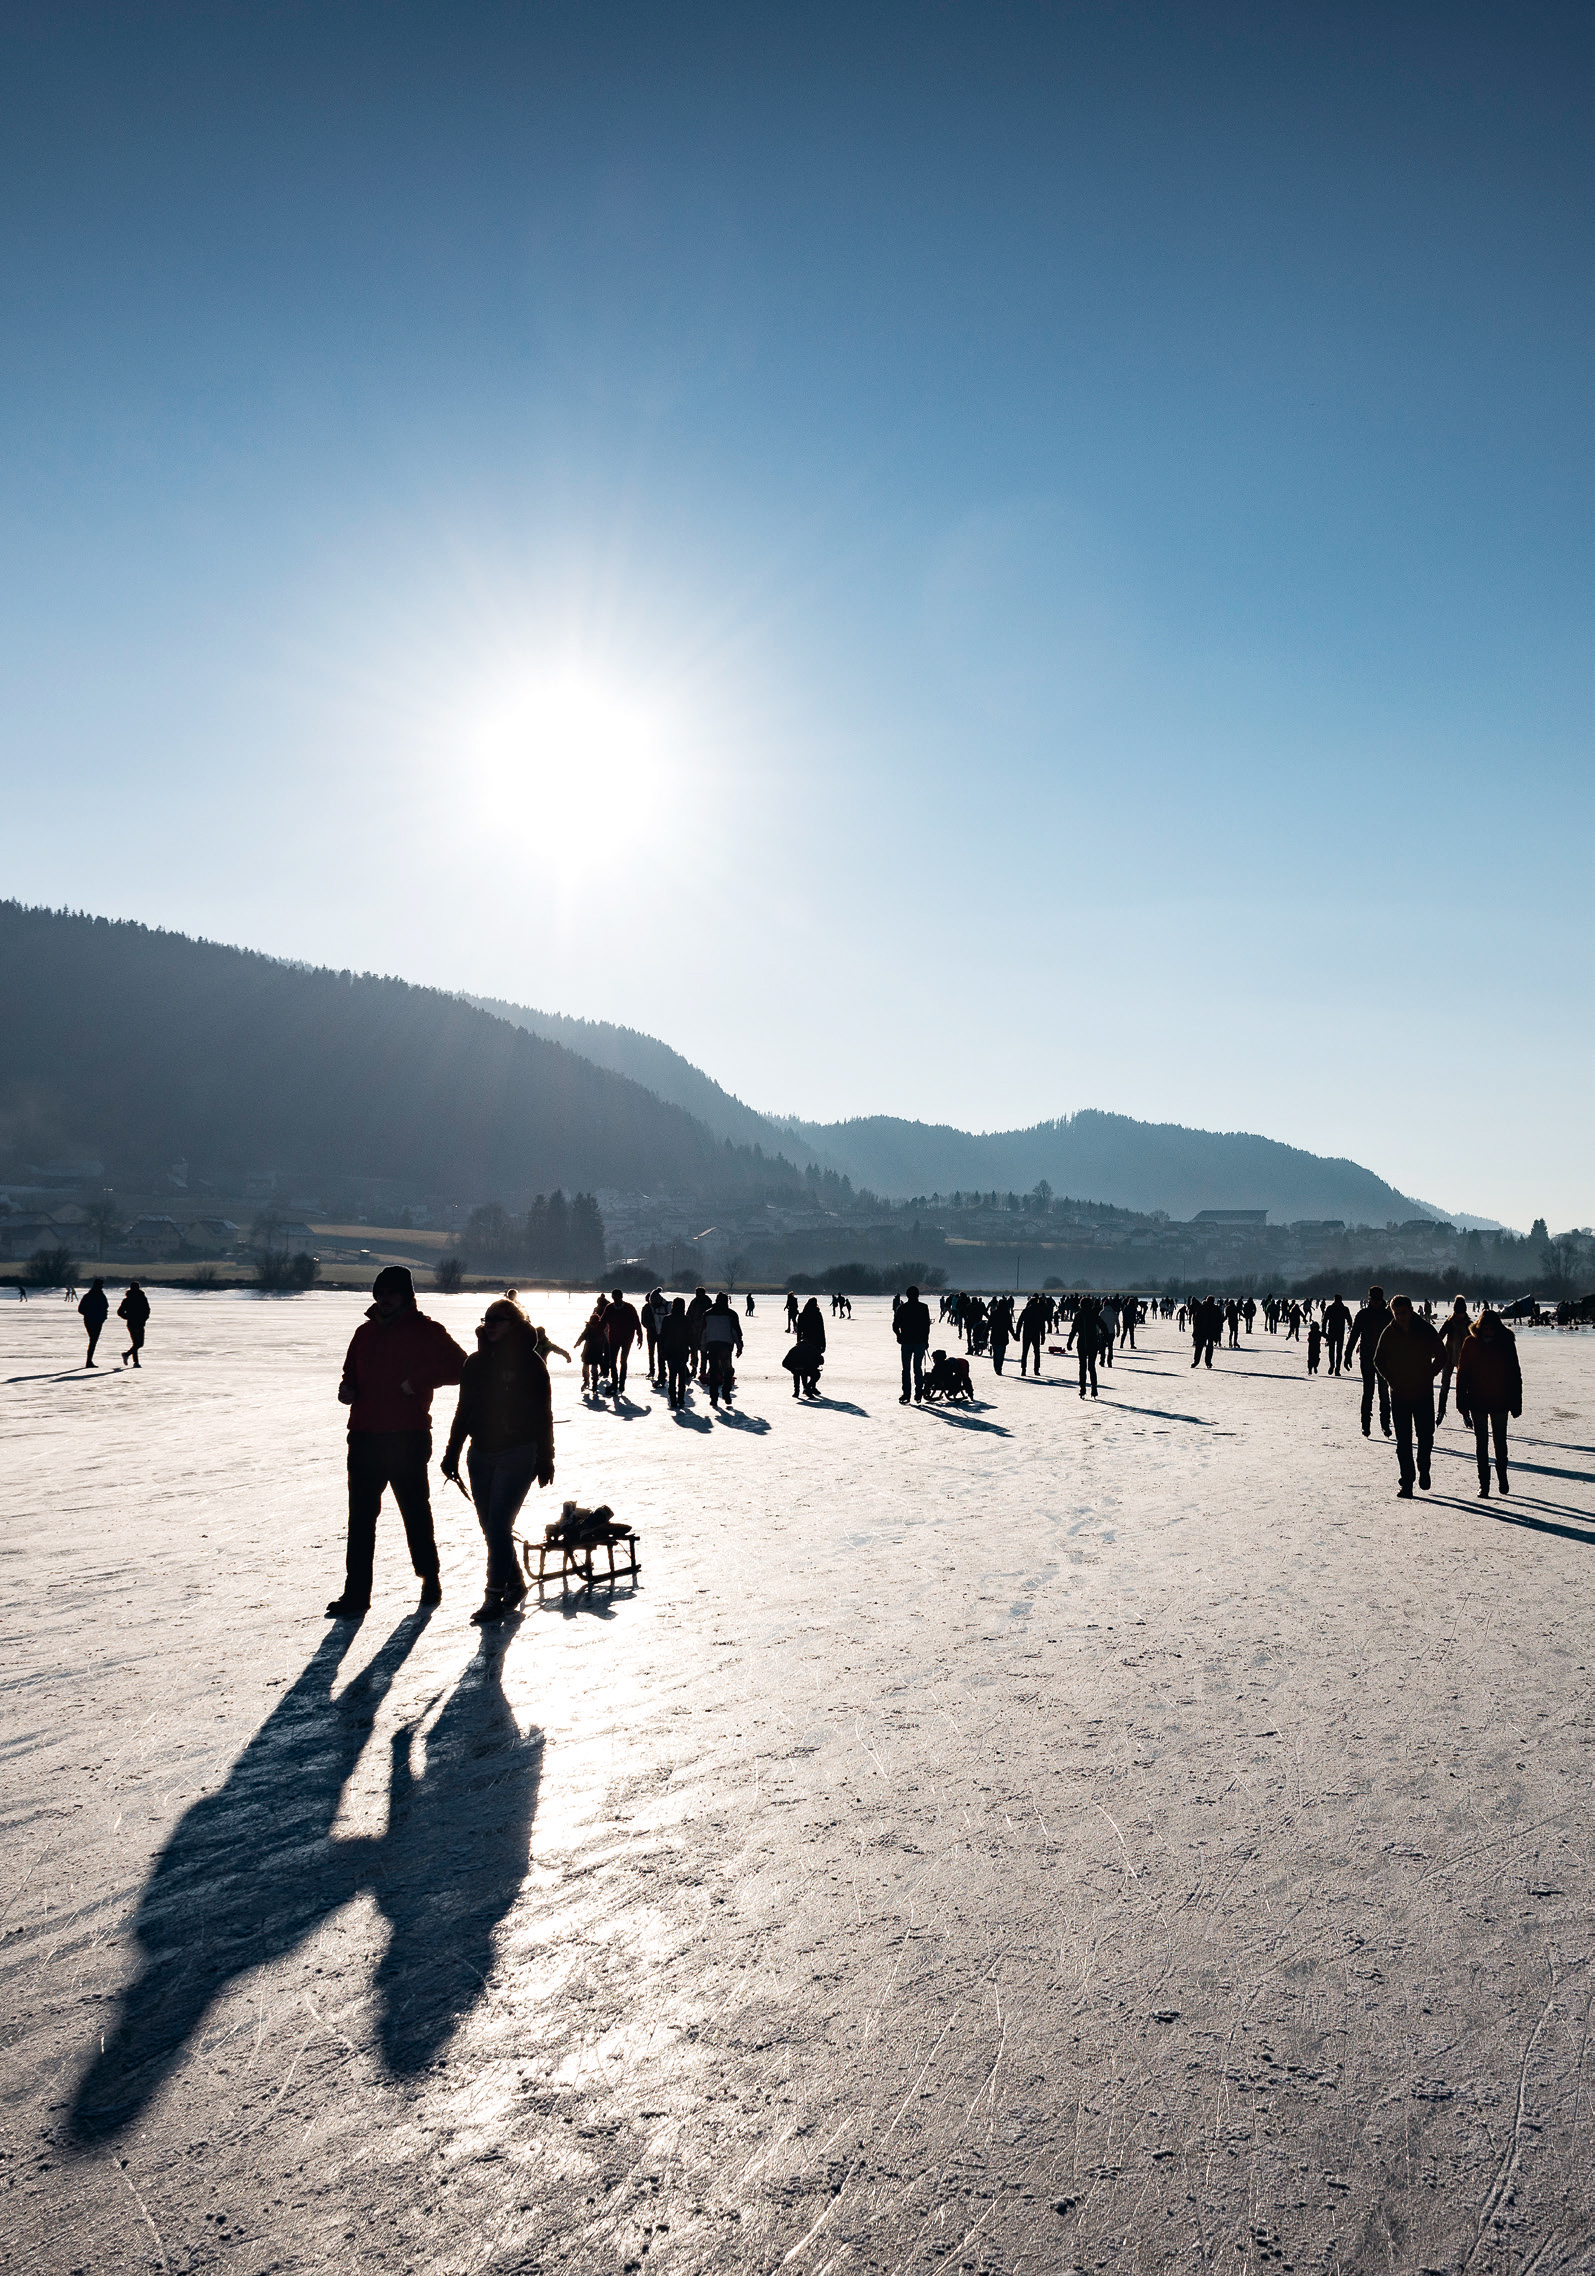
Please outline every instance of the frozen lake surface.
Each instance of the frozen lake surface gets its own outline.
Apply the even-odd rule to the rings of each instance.
[[[760,1302],[734,1416],[675,1417],[639,1375],[621,1412],[582,1407],[574,1370],[554,1361],[559,1479],[526,1515],[538,1527],[566,1496],[607,1501],[644,1536],[641,1587],[549,1602],[487,1638],[469,1626],[484,1559],[467,1503],[435,1481],[445,1602],[424,1620],[391,1502],[379,1529],[376,1602],[353,1637],[321,1616],[342,1578],[344,1418],[333,1394],[362,1299],[156,1295],[143,1373],[81,1373],[77,1317],[56,1298],[0,1307],[4,1615],[3,2270],[472,2271],[1381,2269],[1526,2275],[1595,2267],[1591,1855],[1595,1839],[1595,1335],[1520,1333],[1526,1393],[1511,1500],[1476,1502],[1471,1435],[1447,1418],[1430,1495],[1398,1503],[1391,1447],[1360,1437],[1355,1383],[1305,1375],[1304,1347],[1260,1332],[1197,1375],[1171,1326],[1147,1330],[1083,1407],[1061,1360],[1038,1385],[975,1362],[977,1411],[902,1410],[885,1304],[833,1325],[821,1404],[791,1402],[775,1302]],[[467,1346],[482,1298],[423,1298]],[[529,1306],[564,1344],[587,1307],[555,1296]]]

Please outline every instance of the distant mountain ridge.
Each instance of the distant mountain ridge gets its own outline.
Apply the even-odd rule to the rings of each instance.
[[[1350,1161],[1326,1159],[1254,1134],[1205,1132],[1088,1110],[1025,1130],[982,1135],[880,1115],[824,1124],[758,1113],[662,1042],[633,1030],[363,974],[325,970],[123,922],[0,903],[0,1165],[77,1151],[106,1156],[116,1181],[186,1156],[200,1166],[402,1181],[419,1190],[522,1203],[534,1190],[610,1187],[803,1202],[806,1168],[833,1170],[887,1200],[974,1191],[1029,1192],[1044,1179],[1056,1194],[1185,1220],[1205,1208],[1264,1208],[1276,1222],[1302,1218],[1373,1224],[1444,1215]],[[1454,1216],[1451,1223],[1489,1228],[1492,1220]]]
[[[469,1002],[644,1085],[703,1121],[718,1137],[846,1174],[857,1185],[894,1200],[959,1190],[1030,1191],[1043,1178],[1057,1193],[1185,1219],[1206,1208],[1266,1208],[1274,1222],[1314,1217],[1377,1225],[1424,1216],[1465,1226],[1492,1227],[1493,1220],[1451,1214],[1407,1195],[1355,1162],[1322,1157],[1252,1133],[1219,1133],[1146,1123],[1092,1109],[1019,1131],[981,1135],[885,1115],[824,1124],[753,1110],[666,1044],[631,1028],[553,1014],[497,999],[471,997]]]
[[[773,1143],[805,1140],[857,1182],[899,1197],[970,1189],[1027,1192],[1044,1179],[1056,1193],[1187,1220],[1206,1208],[1263,1208],[1275,1223],[1314,1218],[1375,1225],[1446,1214],[1401,1192],[1375,1174],[1350,1160],[1322,1157],[1255,1134],[1208,1132],[1089,1109],[1026,1129],[985,1135],[882,1116],[825,1124],[777,1120]],[[1450,1217],[1451,1223],[1487,1225],[1488,1220]]]

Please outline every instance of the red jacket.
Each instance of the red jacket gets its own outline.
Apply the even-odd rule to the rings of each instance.
[[[459,1383],[466,1356],[441,1324],[411,1306],[384,1323],[373,1309],[351,1339],[338,1396],[350,1408],[349,1433],[428,1431],[432,1393],[436,1386]],[[407,1395],[401,1386],[407,1381],[412,1388]]]

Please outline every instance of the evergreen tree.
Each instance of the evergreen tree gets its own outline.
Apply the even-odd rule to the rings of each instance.
[[[550,1278],[571,1277],[570,1248],[570,1212],[562,1189],[556,1188],[549,1198],[547,1209],[545,1257],[542,1269]]]
[[[602,1274],[605,1261],[605,1239],[603,1221],[595,1196],[589,1193],[575,1195],[572,1208],[569,1237],[570,1249],[570,1276],[574,1278],[593,1278]]]

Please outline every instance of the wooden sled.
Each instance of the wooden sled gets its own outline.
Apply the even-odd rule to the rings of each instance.
[[[544,1540],[534,1544],[517,1535],[515,1539],[529,1583],[534,1580],[540,1594],[556,1578],[565,1589],[574,1577],[580,1587],[590,1589],[598,1582],[636,1581],[640,1573],[640,1538],[627,1526],[606,1526],[588,1539],[567,1540],[560,1537],[562,1525],[574,1514],[584,1518],[608,1517],[609,1511],[576,1513],[574,1504],[566,1504],[565,1519],[547,1528]],[[602,1570],[594,1562],[600,1555],[608,1561]],[[622,1561],[617,1565],[616,1550],[621,1552]]]

